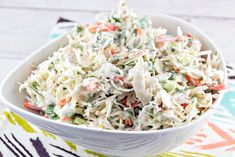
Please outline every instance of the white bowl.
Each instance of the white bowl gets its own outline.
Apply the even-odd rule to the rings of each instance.
[[[0,92],[3,102],[16,113],[18,114],[30,122],[51,133],[58,135],[75,143],[103,154],[115,156],[129,156],[127,157],[136,156],[134,157],[160,154],[170,150],[180,145],[193,136],[196,131],[201,128],[203,124],[207,121],[209,116],[213,111],[211,108],[198,119],[193,121],[188,124],[179,127],[153,131],[118,131],[104,130],[92,128],[86,128],[74,125],[64,123],[60,123],[34,114],[24,109],[22,105],[24,98],[24,94],[18,92],[18,87],[17,82],[23,82],[30,73],[30,67],[33,63],[38,64],[43,61],[55,51],[64,46],[68,41],[65,34],[63,36],[46,44],[36,51],[15,68],[6,78],[3,82],[1,86]],[[203,43],[203,49],[210,49],[214,51],[220,52],[217,47],[211,39],[198,29],[190,24],[179,19],[165,15],[157,14],[151,17],[154,27],[162,26],[163,28],[167,28],[169,33],[175,34],[177,27],[180,26],[183,31],[195,34]],[[218,99],[214,102],[214,106],[218,105],[224,93],[221,93]],[[221,68],[226,73],[224,61],[220,54],[221,63],[222,61]],[[226,75],[224,77],[226,84]]]

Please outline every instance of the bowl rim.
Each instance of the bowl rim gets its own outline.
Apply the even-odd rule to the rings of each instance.
[[[199,118],[191,121],[188,123],[180,126],[162,129],[158,130],[138,131],[134,131],[114,130],[110,130],[97,128],[87,127],[61,122],[49,119],[46,118],[35,114],[31,112],[17,106],[11,103],[3,96],[4,91],[3,87],[4,87],[7,81],[13,74],[17,72],[20,67],[30,58],[32,57],[45,48],[55,42],[57,42],[66,37],[67,34],[71,32],[71,31],[65,33],[59,37],[48,42],[35,51],[18,64],[15,68],[9,72],[7,76],[5,77],[0,86],[0,98],[6,106],[7,106],[11,109],[17,111],[23,115],[27,115],[27,117],[31,117],[35,119],[39,120],[44,123],[50,123],[51,125],[55,125],[63,127],[67,127],[73,129],[77,129],[83,131],[96,132],[100,132],[110,134],[123,134],[121,135],[128,134],[134,135],[147,134],[166,133],[168,132],[175,131],[190,127],[206,117],[210,114],[211,114],[214,109],[213,108],[209,108],[206,112],[199,116]],[[224,84],[227,84],[227,78],[226,67],[225,62],[220,50],[212,39],[197,27],[179,18],[172,16],[160,13],[156,13],[154,14],[145,14],[151,18],[158,17],[169,19],[168,20],[183,24],[187,27],[197,32],[200,36],[211,44],[215,50],[219,55],[224,73]],[[225,91],[221,91],[218,97],[212,105],[217,106],[220,102],[223,97]]]

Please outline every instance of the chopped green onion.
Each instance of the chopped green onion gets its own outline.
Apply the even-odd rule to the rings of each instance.
[[[53,114],[55,115],[50,116],[50,119],[55,120],[61,119],[60,118],[57,114]]]
[[[76,117],[74,120],[74,123],[80,125],[87,123],[86,122],[86,120],[80,117]]]
[[[59,118],[59,117],[54,111],[55,104],[53,103],[52,103],[48,105],[45,111],[45,114],[49,116],[51,118],[49,119],[58,120]]]
[[[170,92],[174,90],[174,83],[172,81],[168,81],[163,84],[163,89],[164,89],[168,92]]]

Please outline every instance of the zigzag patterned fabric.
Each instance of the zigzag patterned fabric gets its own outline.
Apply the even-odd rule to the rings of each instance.
[[[104,157],[106,156],[87,149],[81,146],[76,145],[69,141],[63,139],[36,127],[8,109],[6,109],[0,117],[0,157],[75,157]],[[179,147],[173,150],[160,155],[162,157],[212,157],[216,156],[221,157],[230,157],[235,156],[235,85],[233,73],[233,67],[229,65],[228,67],[230,80],[224,97],[220,105],[216,110],[215,114],[211,117],[209,122],[203,126],[203,128],[193,137]],[[61,18],[51,33],[50,38],[56,38],[62,33],[72,28],[73,28],[74,22]]]

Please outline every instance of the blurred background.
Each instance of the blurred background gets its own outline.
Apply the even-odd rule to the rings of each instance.
[[[48,36],[55,25],[59,17],[67,18],[81,23],[85,23],[93,20],[94,16],[98,13],[103,12],[107,12],[117,8],[119,0],[39,0],[0,0],[0,78],[0,82],[7,73],[18,63],[35,50],[48,41]],[[160,0],[127,0],[128,6],[143,14],[153,14],[158,12],[167,14],[181,18],[197,26],[209,35],[218,45],[222,51],[226,59],[231,62],[235,62],[235,54],[234,50],[235,42],[234,38],[235,32],[235,0]]]

